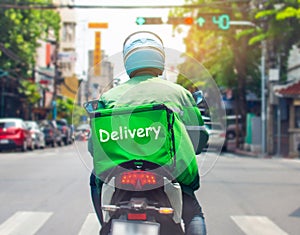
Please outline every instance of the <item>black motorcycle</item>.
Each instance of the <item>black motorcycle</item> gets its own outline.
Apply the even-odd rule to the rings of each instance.
[[[150,162],[144,161],[129,161],[114,168],[107,177],[102,188],[102,206],[104,222],[100,234],[121,235],[127,234],[134,235],[144,235],[173,234],[179,235],[184,234],[181,224],[182,198],[181,189],[179,183],[173,181],[171,176],[167,169]]]
[[[179,235],[184,234],[182,223],[182,193],[180,184],[176,181],[171,173],[176,167],[176,150],[174,128],[178,135],[188,134],[183,129],[180,133],[181,124],[173,111],[163,104],[147,104],[142,106],[97,110],[98,100],[86,103],[85,108],[90,115],[93,145],[94,168],[97,176],[104,182],[102,186],[101,204],[104,222],[100,231],[100,235],[160,235]],[[196,140],[199,140],[200,131],[196,130]],[[103,175],[103,168],[108,169]],[[196,153],[198,146],[194,146]],[[154,164],[152,160],[159,161]]]

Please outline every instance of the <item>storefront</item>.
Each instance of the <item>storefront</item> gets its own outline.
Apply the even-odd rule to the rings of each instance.
[[[287,131],[289,136],[289,157],[295,158],[296,157],[300,157],[300,102],[300,81],[298,81],[282,87],[276,90],[275,91],[276,95],[281,98],[286,100],[288,102],[286,102],[288,106],[289,112],[289,126]]]

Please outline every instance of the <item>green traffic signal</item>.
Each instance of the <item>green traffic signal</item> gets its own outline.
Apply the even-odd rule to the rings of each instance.
[[[137,17],[136,20],[136,24],[141,25],[145,24],[146,21],[144,17]]]
[[[137,17],[136,20],[136,24],[140,25],[151,24],[151,25],[158,24],[163,24],[162,18],[160,17]]]
[[[230,18],[228,14],[224,14],[222,15],[218,16],[220,17],[213,16],[212,21],[214,24],[218,25],[219,28],[223,30],[228,30],[230,27]]]
[[[196,22],[197,22],[197,24],[201,27],[203,27],[206,21],[203,17],[199,17]]]

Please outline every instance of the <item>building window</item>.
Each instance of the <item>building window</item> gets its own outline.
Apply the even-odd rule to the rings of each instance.
[[[300,128],[300,106],[295,106],[295,126],[296,128]]]
[[[71,22],[65,22],[63,23],[62,32],[62,41],[65,42],[70,42],[70,43],[75,41],[75,23]]]

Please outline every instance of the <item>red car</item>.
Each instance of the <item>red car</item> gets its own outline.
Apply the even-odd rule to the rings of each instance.
[[[27,128],[23,120],[19,118],[4,118],[0,119],[0,150],[9,149],[19,149],[23,151],[25,151],[28,149],[33,150],[34,148],[34,143],[31,136],[30,132]]]

